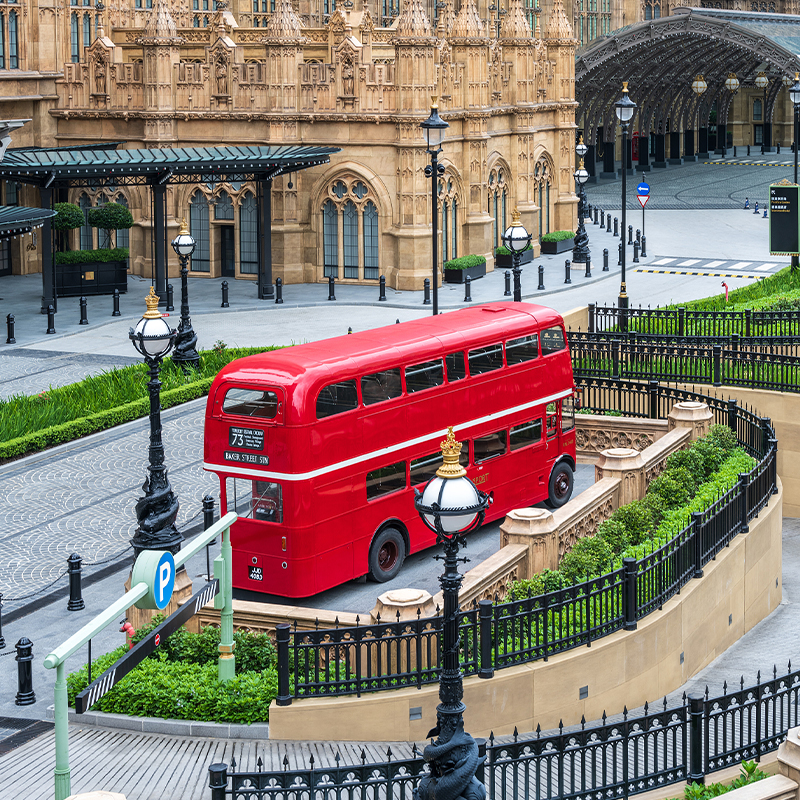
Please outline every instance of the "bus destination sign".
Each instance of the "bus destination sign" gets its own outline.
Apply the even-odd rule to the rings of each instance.
[[[264,431],[262,430],[230,426],[229,429],[229,446],[245,449],[256,450],[263,450],[264,446]]]
[[[251,464],[261,466],[269,466],[269,457],[264,455],[252,453],[242,453],[234,451],[224,451],[224,457],[225,461],[238,462],[236,463]]]
[[[769,241],[770,255],[797,255],[800,251],[800,186],[793,184],[781,184],[770,185],[770,220]]]

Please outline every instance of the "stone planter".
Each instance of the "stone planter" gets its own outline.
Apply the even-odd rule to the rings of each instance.
[[[574,237],[564,240],[553,242],[541,241],[541,252],[543,255],[548,254],[558,254],[574,249]]]
[[[466,277],[470,277],[471,281],[483,277],[486,273],[486,264],[484,263],[464,269],[444,269],[444,282],[459,284],[464,283]]]
[[[513,268],[513,256],[510,254],[497,254],[495,257],[495,269],[509,269]],[[523,251],[520,256],[520,267],[533,261],[533,248]]]
[[[69,264],[56,264],[56,289],[58,297],[68,297],[112,294],[116,288],[122,293],[127,292],[127,260],[121,261]]]

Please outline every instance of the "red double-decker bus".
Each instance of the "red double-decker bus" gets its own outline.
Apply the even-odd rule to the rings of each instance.
[[[434,545],[435,535],[423,525],[414,508],[413,489],[424,484],[441,464],[440,442],[451,424],[463,444],[462,461],[471,479],[494,499],[485,521],[503,517],[509,510],[545,501],[555,508],[566,503],[572,492],[575,454],[573,374],[562,317],[550,308],[521,303],[491,303],[419,320],[242,358],[221,369],[209,392],[205,423],[204,467],[220,477],[221,508],[241,514],[232,531],[234,587],[290,597],[305,597],[367,574],[381,583],[396,576],[407,554]]]

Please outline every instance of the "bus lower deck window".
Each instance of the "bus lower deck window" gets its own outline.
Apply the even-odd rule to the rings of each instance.
[[[502,368],[503,364],[503,349],[501,344],[496,344],[491,346],[469,351],[469,356],[470,375],[476,375]]]
[[[226,489],[227,511],[235,511],[239,516],[256,520],[270,522],[283,523],[282,489],[280,484],[268,481],[229,477],[226,481]]]
[[[316,407],[316,417],[320,419],[358,408],[358,400],[355,380],[347,380],[324,387],[318,396]]]
[[[444,384],[444,376],[442,359],[435,360],[411,366],[405,368],[406,389],[408,393],[412,393]]]
[[[367,498],[369,500],[405,488],[406,484],[406,466],[405,462],[399,462],[372,471],[367,474],[366,482]],[[441,455],[439,458],[441,464]]]
[[[363,376],[361,380],[361,389],[364,405],[369,405],[392,399],[402,395],[402,387],[399,367]]]
[[[278,408],[278,398],[276,392],[239,388],[230,388],[225,395],[222,409],[224,413],[269,419],[273,419],[277,416]]]
[[[557,431],[557,406],[555,402],[547,403],[546,410],[546,415],[547,437],[548,439],[556,435]]]
[[[528,422],[512,427],[510,433],[510,448],[512,451],[540,441],[542,437],[542,422],[540,418],[532,421]]]
[[[567,347],[563,331],[560,327],[553,327],[542,331],[542,354],[545,355],[563,350]]]
[[[562,402],[562,431],[568,431],[575,427],[575,406],[573,397],[564,398]]]
[[[462,379],[466,377],[466,372],[465,357],[463,351],[446,355],[445,360],[448,382],[453,382]]]
[[[536,359],[539,351],[537,333],[512,340],[506,341],[506,361],[508,365],[517,364]]]
[[[474,459],[476,464],[504,454],[507,452],[507,432],[504,430],[474,439]]]
[[[442,466],[442,453],[439,451],[429,455],[412,460],[410,466],[410,475],[411,485],[413,486],[425,483],[435,475],[438,468]],[[459,463],[464,467],[468,466],[468,449],[465,443],[459,457]]]

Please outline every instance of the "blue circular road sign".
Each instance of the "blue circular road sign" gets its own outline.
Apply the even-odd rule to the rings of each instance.
[[[637,195],[649,195],[650,191],[650,187],[647,183],[643,182],[637,185]]]

